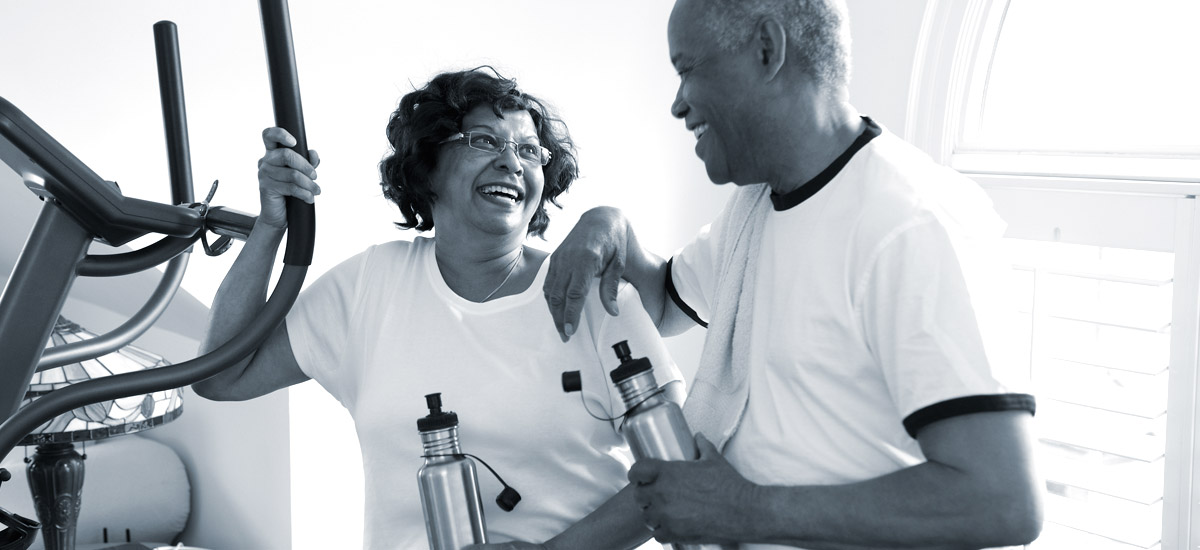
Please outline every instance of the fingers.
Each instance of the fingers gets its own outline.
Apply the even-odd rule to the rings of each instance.
[[[578,325],[587,296],[590,290],[592,277],[573,276],[567,287],[565,295],[565,302],[563,306],[563,315],[564,319],[563,332],[568,338],[573,335]]]
[[[599,291],[602,304],[607,312],[611,315],[615,316],[619,315],[618,297],[619,285],[622,276],[624,272],[625,262],[623,251],[618,251],[605,267],[600,277]]]
[[[719,450],[716,446],[703,435],[698,433],[695,437],[696,444],[699,454],[699,459],[703,460],[722,456]]]
[[[658,531],[662,528],[664,519],[661,514],[660,507],[653,502],[653,496],[648,487],[639,486],[634,493],[634,501],[639,510],[642,519],[643,525],[647,530],[658,535]]]
[[[316,195],[321,194],[321,188],[316,183],[317,173],[314,167],[321,162],[316,150],[309,150],[307,159],[290,148],[296,145],[296,140],[285,129],[274,127],[263,130],[262,137],[266,152],[258,163],[258,173],[261,207],[258,221],[276,227],[286,227],[286,216],[285,197],[293,197],[308,203],[314,203]]]
[[[315,167],[293,150],[280,148],[268,151],[259,162],[259,176],[260,186],[265,191],[282,196],[294,196],[311,203],[316,195],[320,194],[320,187],[313,181],[318,177]],[[319,162],[319,158],[314,151],[310,151],[310,157]]]
[[[630,469],[627,475],[630,482],[637,486],[647,485],[654,482],[658,477],[660,468],[659,464],[661,461],[649,459],[643,459],[636,462]]]
[[[260,165],[259,172],[260,189],[265,193],[281,196],[293,196],[311,203],[316,195],[320,194],[321,190],[314,180],[317,176],[316,171],[295,153],[291,150],[282,149],[270,152]],[[290,161],[279,159],[286,153]],[[297,168],[297,164],[308,169]]]
[[[551,256],[552,263],[543,288],[544,295],[556,328],[563,342],[567,342],[577,329],[584,304],[591,285],[592,278],[589,274],[585,276],[570,271],[560,265],[556,265]]]
[[[285,129],[277,127],[271,127],[263,130],[262,137],[265,148],[269,151],[274,149],[294,147],[297,143],[296,139]]]
[[[306,159],[291,149],[279,148],[280,149],[269,150],[260,161],[260,167],[267,167],[285,169],[290,169],[302,173],[311,179],[316,179],[316,173],[315,166]],[[310,151],[311,156],[316,151]]]
[[[296,139],[285,129],[277,127],[272,127],[263,130],[262,137],[265,148],[269,151],[280,149],[289,149],[295,147],[297,143]],[[309,162],[312,167],[317,167],[320,163],[319,156],[315,150],[310,149],[308,152]]]
[[[564,275],[565,271],[555,257],[551,254],[550,265],[543,287],[544,296],[557,332],[564,343],[570,338],[565,333],[565,326],[564,314],[565,298],[563,289],[569,284],[569,274]]]
[[[305,177],[301,176],[290,179],[260,178],[260,193],[264,199],[272,199],[278,197],[294,197],[308,203],[314,203],[316,195],[322,193],[320,188],[315,182]]]
[[[263,139],[267,152],[259,162],[260,172],[265,170],[274,175],[274,179],[281,181],[290,181],[294,179],[285,173],[289,169],[294,170],[301,173],[310,180],[316,180],[315,167],[321,162],[317,151],[309,149],[307,159],[291,149],[296,143],[294,138],[285,130],[281,128],[273,127],[263,130]]]
[[[624,220],[615,209],[596,208],[585,214],[550,258],[550,265],[543,291],[556,328],[565,343],[579,326],[580,317],[595,277],[601,277],[600,297],[604,307],[610,314],[617,315],[617,293],[619,281],[624,274],[626,241]]]

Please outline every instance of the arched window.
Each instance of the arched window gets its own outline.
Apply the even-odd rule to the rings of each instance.
[[[1029,369],[1038,401],[1039,461],[1047,481],[1045,530],[1031,548],[1146,549],[1196,548],[1200,543],[1200,482],[1197,356],[1200,302],[1200,141],[1200,3],[1191,0],[933,0],[927,8],[915,65],[905,137],[941,162],[969,175],[985,187],[1009,225],[1006,239],[1024,298],[1018,306],[1028,349]]]

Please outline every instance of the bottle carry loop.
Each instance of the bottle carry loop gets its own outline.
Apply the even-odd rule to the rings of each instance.
[[[505,512],[511,512],[520,501],[522,497],[514,488],[507,484],[499,474],[488,464],[482,459],[475,455],[464,453],[453,453],[451,454],[443,454],[421,455],[421,458],[432,458],[447,457],[459,459],[466,457],[470,457],[484,465],[493,475],[504,488],[496,498],[497,505]]]
[[[581,390],[580,395],[581,402],[585,410],[589,415],[598,420],[610,422],[618,419],[622,419],[622,427],[626,417],[636,408],[646,401],[665,392],[665,385],[650,393],[633,405],[628,407],[623,413],[614,417],[609,417],[599,416],[593,413],[588,406]],[[673,380],[667,384],[678,382]]]
[[[579,392],[582,405],[587,413],[595,419],[608,422],[621,419],[621,424],[618,429],[623,428],[626,419],[631,412],[653,397],[663,394],[666,387],[679,380],[672,380],[657,388],[635,403],[626,407],[626,411],[616,417],[606,417],[594,414],[588,406],[582,391],[582,377],[579,370],[574,371],[563,371],[561,377],[561,386],[565,393]],[[621,365],[610,374],[614,383],[618,383],[618,375],[623,379],[631,377],[637,374],[646,372],[652,369],[647,359],[643,358],[636,361],[632,359],[627,341],[622,341],[612,346],[618,357],[621,361]]]

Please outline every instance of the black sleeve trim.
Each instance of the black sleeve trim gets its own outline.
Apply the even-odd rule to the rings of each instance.
[[[673,257],[667,261],[666,272],[666,277],[665,286],[668,294],[677,307],[690,318],[699,325],[707,329],[709,324],[702,320],[694,309],[687,304],[679,295],[673,281],[672,273]]]
[[[911,437],[916,438],[919,431],[932,423],[952,417],[981,412],[992,412],[1022,410],[1027,411],[1031,414],[1036,413],[1036,404],[1034,396],[1027,394],[1012,393],[1008,394],[974,395],[951,399],[927,406],[911,414],[902,421],[907,432]]]

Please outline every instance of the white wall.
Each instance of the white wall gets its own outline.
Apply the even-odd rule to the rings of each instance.
[[[903,136],[906,125],[905,119],[913,60],[927,0],[847,0],[852,28],[852,53],[854,65],[850,88],[851,100],[861,113],[868,115],[897,135]]]
[[[290,549],[290,483],[288,453],[288,392],[278,392],[252,401],[232,403],[211,402],[196,395],[188,388],[184,394],[184,413],[171,423],[143,432],[143,436],[167,444],[178,452],[187,470],[191,491],[191,516],[181,538],[184,543],[210,549],[238,548]],[[175,364],[195,357],[199,339],[152,327],[135,345],[154,351]],[[64,315],[96,332],[117,327],[130,316],[72,298],[64,308]],[[103,506],[103,502],[89,500],[85,486],[84,505]]]
[[[376,164],[386,149],[382,128],[400,96],[439,70],[491,64],[558,108],[578,143],[583,177],[562,200],[567,209],[553,213],[545,247],[554,247],[588,206],[611,203],[625,209],[647,246],[669,255],[715,214],[729,190],[708,183],[702,166],[692,153],[693,138],[668,112],[677,81],[668,60],[665,31],[670,0],[544,1],[519,0],[440,3],[292,0],[291,10],[310,146],[322,153],[317,245],[310,278],[373,242],[411,236],[392,229],[393,211],[378,193]],[[259,18],[253,1],[126,0],[122,2],[7,0],[0,5],[0,95],[13,102],[104,177],[119,181],[127,195],[165,201],[167,190],[151,25],[164,18],[179,25],[197,195],[203,195],[213,178],[223,181],[214,203],[256,212],[254,166],[261,153],[259,130],[272,124]],[[285,431],[256,429],[245,421],[279,414],[287,404],[283,394],[249,404],[198,404],[194,397],[170,437],[177,443],[207,441],[186,451],[192,464],[206,472],[194,510],[198,518],[223,518],[231,532],[267,542],[252,547],[285,548],[287,521],[271,515],[287,507],[287,489],[272,484],[290,466],[275,454],[290,445]],[[310,383],[292,390],[292,399],[312,404],[292,410],[292,517],[295,548],[352,547],[356,527],[330,523],[330,515],[359,510],[361,477],[354,438],[344,411]],[[901,134],[910,65],[924,3],[918,0],[850,0],[857,63],[851,94],[859,109]],[[197,253],[183,285],[203,303],[208,303],[233,255],[212,259]],[[669,342],[684,370],[693,370],[703,334],[697,330]],[[239,432],[217,433],[184,422],[210,414],[216,423]],[[237,498],[274,496],[271,506],[239,507]],[[207,529],[189,542],[219,548],[240,546],[215,543]],[[243,451],[254,437],[256,454]],[[264,478],[259,463],[275,470]]]

